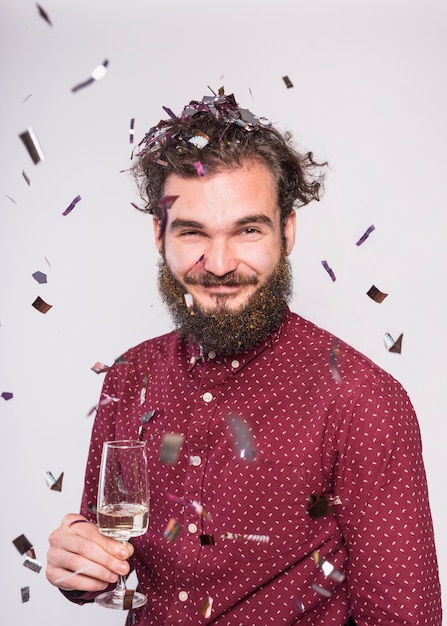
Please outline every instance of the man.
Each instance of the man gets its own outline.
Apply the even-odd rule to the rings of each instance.
[[[295,208],[318,198],[323,173],[310,154],[299,154],[285,137],[220,91],[217,95],[189,104],[178,118],[166,108],[171,118],[151,129],[139,147],[136,175],[154,219],[155,242],[160,252],[159,288],[178,329],[127,351],[107,374],[92,435],[81,514],[68,514],[50,537],[47,578],[79,604],[88,601],[129,571],[128,557],[148,598],[146,606],[129,612],[128,623],[144,626],[212,624],[216,626],[314,625],[441,625],[440,591],[417,419],[405,392],[393,378],[346,344],[288,310],[292,279],[287,258],[295,240]],[[149,532],[126,547],[98,533],[94,515],[101,448],[105,440],[139,438],[147,442],[150,467],[151,507]],[[177,435],[178,447],[167,451],[166,433]]]

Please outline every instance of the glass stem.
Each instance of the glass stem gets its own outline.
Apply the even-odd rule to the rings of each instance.
[[[125,596],[126,588],[126,580],[124,576],[120,574],[114,591],[114,595],[119,598],[123,598]],[[119,540],[123,545],[127,544],[127,540]]]

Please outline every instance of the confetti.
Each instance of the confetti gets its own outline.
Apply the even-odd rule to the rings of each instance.
[[[312,553],[312,555],[316,564],[322,571],[325,577],[329,577],[336,581],[340,583],[344,581],[346,577],[333,566],[330,562],[325,559],[320,558],[319,551],[317,550]]]
[[[269,543],[270,539],[269,535],[246,534],[226,532],[221,535],[222,540],[223,539],[244,540],[257,542],[258,543]]]
[[[15,200],[10,196],[6,194],[2,194],[5,195],[3,196],[7,198],[15,204],[17,204]]]
[[[134,590],[126,589],[125,592],[123,600],[123,610],[127,610],[131,609],[133,604]]]
[[[318,593],[323,596],[328,598],[332,596],[332,592],[315,583],[313,583],[312,586],[313,589]]]
[[[32,559],[34,558],[27,557],[24,562],[23,565],[29,569],[37,573],[41,571],[42,568],[42,564],[36,559]]]
[[[373,284],[369,290],[368,290],[367,294],[370,298],[376,302],[381,303],[386,298],[388,294],[382,292],[374,285]]]
[[[288,76],[283,76],[283,80],[287,88],[291,88],[293,87],[293,83],[292,82],[289,78]]]
[[[214,546],[215,544],[214,536],[211,534],[201,534],[200,537],[200,544],[203,546]]]
[[[203,149],[210,141],[210,137],[204,133],[200,132],[194,136],[189,139],[188,142],[194,145],[199,149]]]
[[[295,606],[298,611],[302,612],[306,609],[305,608],[304,604],[300,598],[296,598],[294,601]]]
[[[140,391],[140,407],[145,402],[147,386],[148,382],[148,377],[146,376],[144,376],[143,381],[143,385]]]
[[[31,92],[30,94],[28,94],[22,102],[23,103],[24,103],[32,96]]]
[[[331,504],[328,498],[325,494],[311,494],[308,499],[307,509],[311,519],[315,520],[319,518],[333,513],[333,509]]]
[[[7,401],[13,398],[13,393],[11,392],[3,392],[2,391],[1,396],[5,401]]]
[[[44,160],[44,155],[42,149],[34,132],[30,126],[28,129],[19,135],[20,138],[24,144],[34,164],[36,164]]]
[[[211,515],[205,509],[202,504],[196,501],[185,501],[183,498],[170,493],[168,493],[167,498],[172,501],[180,504],[185,505],[192,509],[199,515],[205,519],[209,521],[211,520]]]
[[[400,354],[401,352],[402,347],[403,333],[401,333],[396,341],[395,341],[389,333],[385,333],[384,338],[385,345],[388,351],[391,352]]]
[[[45,273],[38,271],[37,271],[33,273],[32,276],[39,284],[42,284],[47,283],[47,276]]]
[[[52,25],[51,21],[47,13],[40,5],[36,3],[36,6],[39,14],[51,27]]]
[[[159,205],[162,210],[162,217],[160,225],[159,234],[159,239],[163,238],[166,228],[168,219],[168,215],[167,211],[171,208],[175,201],[177,200],[178,196],[164,196],[159,200]]]
[[[32,304],[32,306],[45,315],[52,307],[53,306],[47,303],[42,299],[38,296]]]
[[[29,586],[25,587],[22,587],[21,590],[21,597],[22,603],[25,603],[29,601],[30,597],[30,590]]]
[[[194,264],[193,267],[195,267],[199,264],[204,260],[205,256],[203,253],[197,260]]]
[[[334,337],[331,349],[329,355],[329,359],[331,367],[331,370],[333,377],[339,385],[342,381],[342,379],[337,366],[337,363],[339,351],[339,339]]]
[[[129,137],[129,143],[132,144],[134,143],[134,130],[135,118],[131,118],[130,122]]]
[[[205,601],[201,608],[201,613],[203,614],[205,618],[209,618],[211,616],[213,600],[212,598],[208,596]]]
[[[356,243],[356,246],[359,246],[364,243],[371,233],[375,230],[375,226],[374,225],[370,225],[365,232]]]
[[[324,268],[331,278],[334,283],[336,281],[336,277],[333,271],[329,266],[326,260],[322,260],[321,262]]]
[[[71,90],[73,93],[78,91],[88,86],[94,82],[103,78],[106,73],[109,62],[108,60],[104,60],[104,62],[100,65],[95,68],[88,79],[74,86]]]
[[[22,174],[22,176],[27,184],[29,187],[30,185],[30,179],[26,172],[23,169]]]
[[[193,300],[193,296],[189,293],[185,293],[184,296],[185,303],[188,309],[190,309],[192,308],[194,303]]]
[[[199,161],[195,161],[194,164],[195,167],[198,175],[201,176],[205,176],[205,168],[203,164]]]
[[[106,372],[109,368],[110,367],[101,362],[96,362],[90,369],[96,373],[98,374]]]
[[[77,195],[65,210],[62,214],[64,216],[68,215],[74,208],[79,201],[81,200],[81,196],[79,195]]]
[[[27,551],[32,549],[32,545],[30,541],[28,540],[24,534],[23,534],[14,539],[13,542],[14,546],[15,546],[21,555],[25,554]]]
[[[256,456],[256,452],[254,443],[248,424],[241,416],[234,414],[229,414],[227,417],[227,422],[232,432],[234,445],[240,459],[253,460]]]
[[[167,526],[164,532],[164,536],[169,542],[173,543],[178,537],[182,529],[181,525],[175,518],[171,517],[168,522]]]
[[[162,445],[159,458],[160,462],[173,465],[177,463],[180,450],[184,440],[184,436],[180,434],[168,433],[164,433],[162,440]]]
[[[148,423],[155,415],[156,414],[156,410],[154,409],[155,410],[151,410],[145,413],[141,416],[141,423],[144,424]]]
[[[61,492],[62,490],[62,484],[64,473],[64,472],[61,473],[57,480],[55,478],[51,472],[47,471],[46,473],[45,471],[45,477],[47,484],[50,488],[52,490]]]
[[[67,575],[57,579],[53,583],[58,584],[64,581],[70,580],[71,579],[77,575],[81,574],[85,572],[90,569],[94,565],[90,565],[83,568],[81,568]],[[81,521],[87,521],[85,520],[78,520]]]

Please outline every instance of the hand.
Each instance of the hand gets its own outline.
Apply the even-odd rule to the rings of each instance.
[[[112,583],[116,583],[119,574],[128,575],[130,568],[127,559],[133,554],[134,548],[130,543],[123,544],[112,538],[102,535],[94,524],[78,514],[67,514],[63,519],[59,528],[52,532],[49,538],[50,547],[48,551],[46,576],[50,583],[66,591],[75,590],[93,592],[104,590]]]

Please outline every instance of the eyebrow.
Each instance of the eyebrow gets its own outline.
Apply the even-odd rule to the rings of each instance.
[[[261,223],[273,228],[273,222],[266,214],[252,214],[244,217],[236,221],[233,226],[236,228],[239,227],[254,223]],[[203,223],[192,220],[176,218],[170,223],[169,229],[173,231],[184,228],[201,229],[205,227]]]

